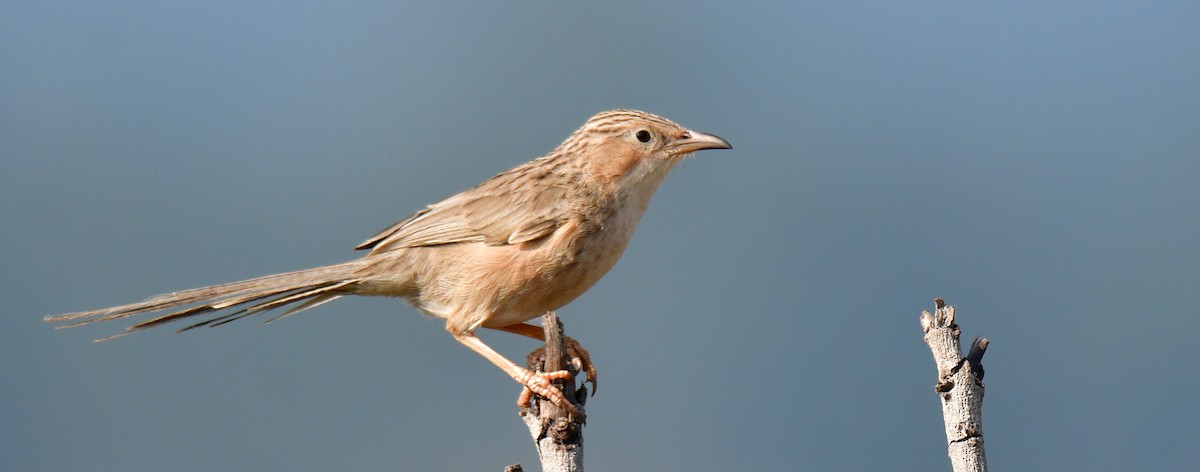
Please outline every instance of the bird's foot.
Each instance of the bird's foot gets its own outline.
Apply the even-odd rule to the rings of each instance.
[[[591,394],[594,395],[597,389],[597,372],[588,352],[580,343],[573,338],[566,336],[565,341],[568,352],[571,356],[570,361],[575,370],[586,374],[586,383],[591,383]]]
[[[573,373],[563,370],[552,372],[537,372],[522,368],[513,378],[524,387],[517,401],[519,407],[526,409],[530,408],[533,394],[549,400],[572,416],[579,416],[578,410],[552,382],[556,381],[573,379]]]
[[[576,340],[572,337],[566,336],[564,340],[567,350],[570,357],[568,361],[574,372],[587,374],[585,383],[591,383],[591,394],[594,395],[597,389],[597,371],[591,360],[590,355],[586,349]],[[531,366],[540,365],[544,365],[545,347],[540,347],[530,353],[527,357],[527,364]],[[527,394],[524,391],[522,395]]]
[[[529,408],[534,394],[552,401],[558,406],[563,408],[573,415],[577,414],[577,410],[561,391],[550,382],[558,380],[572,380],[577,373],[584,373],[586,377],[585,383],[592,383],[592,395],[596,389],[597,372],[586,349],[576,340],[568,336],[563,338],[569,356],[570,372],[566,370],[546,373],[529,371],[528,376],[539,385],[531,385],[519,379],[517,380],[525,386],[519,396],[517,402],[521,408]],[[527,364],[532,367],[545,365],[545,347],[541,347],[530,353],[527,357]],[[572,391],[573,398],[582,401],[581,393]],[[543,376],[546,380],[533,380],[534,376]],[[574,390],[573,386],[569,389]]]

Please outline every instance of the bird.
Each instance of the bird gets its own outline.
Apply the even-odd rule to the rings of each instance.
[[[348,262],[157,295],[140,302],[94,310],[48,316],[44,320],[66,328],[177,309],[128,326],[125,331],[101,341],[185,319],[194,321],[179,330],[220,326],[239,319],[280,308],[289,308],[263,322],[268,323],[349,295],[399,297],[427,315],[445,320],[445,328],[455,340],[491,362],[531,392],[572,413],[577,411],[551,382],[569,377],[568,372],[535,372],[516,364],[480,340],[475,332],[484,327],[544,340],[541,328],[526,322],[565,306],[589,289],[614,266],[626,248],[654,193],[672,168],[698,150],[733,148],[727,141],[714,135],[691,130],[663,117],[638,110],[618,109],[595,114],[548,154],[495,175],[476,186],[432,204],[375,234],[354,249],[368,252],[360,258]]]

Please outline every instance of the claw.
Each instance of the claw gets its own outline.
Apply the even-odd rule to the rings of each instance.
[[[592,386],[590,394],[594,396],[597,389],[597,371],[590,359],[590,355],[586,349],[576,340],[568,336],[564,339],[569,357],[568,362],[573,371],[579,373],[586,373],[586,378],[585,383],[590,383]],[[545,347],[540,347],[530,353],[527,357],[527,361],[528,365],[541,365],[545,355]]]
[[[518,405],[522,408],[528,408],[533,394],[550,400],[557,406],[565,410],[572,416],[580,416],[578,409],[568,401],[561,391],[552,384],[553,381],[571,379],[573,374],[564,370],[552,372],[535,372],[523,368],[519,375],[514,377],[524,388],[518,398]]]
[[[524,410],[531,408],[531,401],[533,396],[533,392],[530,388],[526,386],[522,386],[522,390],[518,397],[517,402],[518,407]]]
[[[590,355],[576,339],[566,336],[565,342],[568,352],[571,356],[570,362],[577,372],[586,372],[586,383],[591,383],[592,387],[591,395],[594,396],[598,388],[597,379],[597,372],[590,359]]]

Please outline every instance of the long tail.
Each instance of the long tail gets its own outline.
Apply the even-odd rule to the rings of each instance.
[[[262,277],[241,281],[158,295],[141,302],[96,310],[48,316],[44,320],[51,323],[68,322],[55,328],[69,328],[102,321],[107,321],[199,303],[194,306],[159,316],[127,327],[124,333],[96,340],[104,341],[181,319],[236,308],[234,311],[186,326],[178,331],[184,331],[203,326],[218,326],[244,317],[289,305],[297,304],[285,312],[269,319],[265,323],[317,306],[353,292],[353,286],[367,279],[359,275],[365,261],[361,259],[345,263]]]

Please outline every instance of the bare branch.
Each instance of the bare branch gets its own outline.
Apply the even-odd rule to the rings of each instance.
[[[576,389],[575,378],[579,368],[570,362],[562,327],[555,313],[550,312],[543,316],[546,344],[544,348],[530,354],[527,360],[528,368],[548,372],[567,370],[573,375],[568,379],[554,382],[581,414],[573,415],[546,399],[536,398],[527,407],[523,407],[520,414],[529,429],[538,451],[544,472],[574,472],[583,471],[583,443],[582,430],[585,420],[583,405],[587,392],[586,387],[582,386]]]
[[[924,311],[919,320],[925,334],[924,340],[931,350],[938,370],[938,382],[934,388],[941,402],[950,458],[955,472],[987,472],[984,448],[982,424],[982,403],[984,394],[982,358],[990,341],[985,338],[976,338],[967,357],[962,357],[959,342],[960,330],[955,321],[955,309],[939,298],[935,300],[935,313]]]

